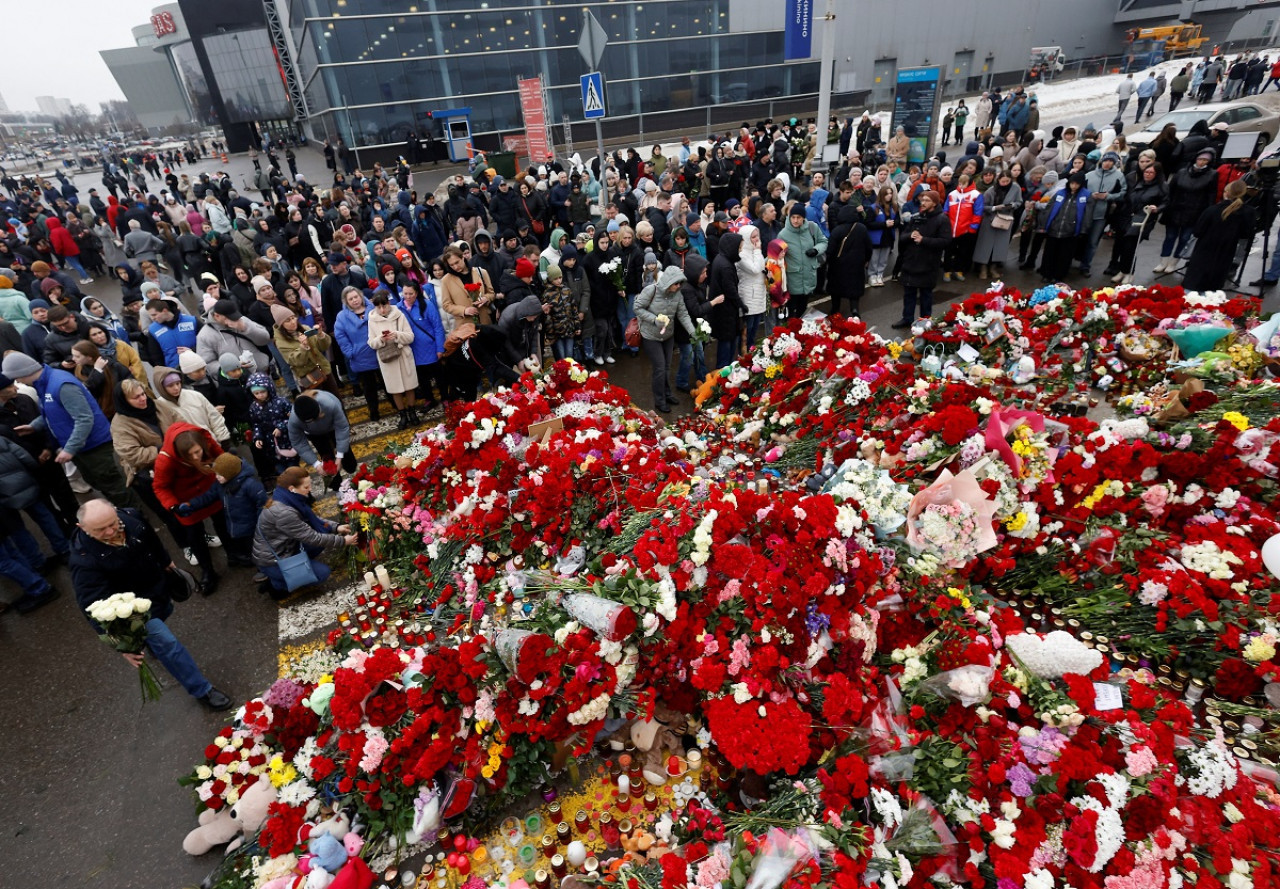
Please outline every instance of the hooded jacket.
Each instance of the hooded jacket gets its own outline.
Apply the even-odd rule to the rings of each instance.
[[[55,253],[60,257],[78,257],[81,251],[74,239],[57,217],[51,216],[46,220],[49,240]]]
[[[768,298],[765,276],[765,256],[762,250],[754,248],[751,244],[751,234],[757,229],[752,225],[746,225],[738,233],[742,240],[739,249],[739,259],[736,264],[739,297],[743,305],[744,315],[760,315],[768,308]]]
[[[740,258],[742,239],[740,233],[728,232],[721,237],[717,255],[711,266],[708,282],[708,292],[711,299],[722,295],[726,298],[718,305],[710,307],[710,320],[713,336],[718,340],[731,340],[737,336],[744,307],[739,294],[737,263]]]
[[[344,307],[338,314],[333,326],[333,336],[351,371],[356,373],[377,370],[379,366],[376,352],[368,346],[369,318],[373,304],[365,297],[364,302],[365,312],[359,316],[348,307]]]
[[[163,379],[171,374],[184,375],[170,367],[159,366],[152,369],[153,390],[157,401],[167,402],[185,422],[197,426],[211,433],[215,440],[220,442],[230,440],[230,435],[222,416],[205,396],[189,387],[185,381],[177,399],[173,398],[163,386]]]
[[[157,498],[166,509],[173,511],[181,504],[187,504],[207,493],[216,483],[216,478],[211,469],[206,472],[190,464],[176,451],[175,440],[181,433],[192,431],[200,435],[206,464],[221,455],[223,450],[206,429],[186,422],[176,422],[166,430],[163,445],[154,463],[153,489]],[[193,507],[189,514],[176,513],[177,522],[185,526],[196,525],[223,509],[221,501],[214,499],[201,507]]]
[[[830,231],[826,209],[826,202],[831,193],[823,188],[815,188],[811,193],[806,209],[806,218],[811,222],[815,223],[825,235],[830,236]]]
[[[640,332],[643,339],[660,342],[674,338],[677,324],[689,335],[694,332],[693,322],[689,314],[681,291],[669,292],[669,288],[677,284],[682,285],[687,281],[684,272],[674,267],[668,267],[661,272],[656,282],[644,288],[635,300],[634,309],[639,322]]]
[[[683,271],[686,279],[681,288],[681,296],[684,301],[686,310],[692,323],[696,326],[699,320],[708,318],[711,310],[706,282],[698,283],[699,279],[710,264],[705,258],[699,255],[690,255],[686,260]],[[690,336],[682,326],[676,326],[676,342],[681,345],[690,342]]]

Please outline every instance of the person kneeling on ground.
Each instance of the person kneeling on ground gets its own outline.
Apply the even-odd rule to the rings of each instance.
[[[312,508],[312,480],[305,469],[295,466],[287,469],[279,476],[276,487],[259,516],[252,546],[253,561],[269,579],[259,590],[271,593],[273,599],[279,600],[288,595],[289,590],[278,564],[280,558],[291,556],[305,549],[318,583],[322,583],[331,575],[331,568],[318,558],[324,552],[356,543],[357,537],[348,525],[339,525],[319,517]]]

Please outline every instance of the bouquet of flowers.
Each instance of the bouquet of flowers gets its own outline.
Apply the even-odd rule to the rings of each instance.
[[[141,655],[147,641],[146,623],[150,620],[151,600],[137,597],[132,593],[118,593],[90,604],[86,612],[101,628],[100,638],[115,650],[126,655]],[[158,700],[161,695],[160,685],[151,667],[144,660],[137,663],[142,697],[144,702]]]
[[[611,285],[620,290],[624,288],[624,275],[622,265],[622,259],[618,256],[600,265],[600,272],[607,277]]]
[[[709,322],[705,319],[698,318],[694,324],[694,331],[690,338],[692,342],[699,345],[703,345],[709,341],[711,337],[711,327]]]

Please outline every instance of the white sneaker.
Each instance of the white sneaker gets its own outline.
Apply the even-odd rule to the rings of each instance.
[[[222,546],[222,542],[219,537],[213,534],[206,534],[205,538],[208,545],[213,548],[218,548]]]
[[[94,279],[90,277],[87,277],[80,279],[79,284],[89,284],[93,283]]]
[[[610,364],[614,364],[616,363],[615,359],[611,356],[605,359],[605,363]]]
[[[183,553],[188,562],[193,566],[198,566],[198,560],[190,548],[184,548]]]
[[[605,362],[602,357],[596,356],[593,361],[599,366],[603,366]]]
[[[1157,266],[1153,270],[1156,274],[1161,274],[1173,271],[1176,266],[1176,260],[1171,257],[1169,258],[1162,258]]]

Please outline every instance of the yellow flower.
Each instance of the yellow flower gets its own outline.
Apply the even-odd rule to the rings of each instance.
[[[1275,645],[1269,642],[1262,636],[1253,638],[1242,652],[1245,659],[1255,663],[1271,660],[1276,654]]]
[[[277,754],[270,762],[270,779],[273,786],[279,788],[295,780],[298,774],[292,764],[286,764],[281,755]]]
[[[1110,485],[1110,481],[1104,481],[1095,487],[1094,491],[1082,502],[1086,509],[1091,509],[1102,499],[1107,495]]]
[[[486,779],[491,779],[494,775],[494,769],[487,765],[481,770],[482,776]]]
[[[891,341],[886,344],[886,346],[891,356],[895,360],[898,358],[901,353],[903,348],[900,342],[895,341]]]
[[[1230,423],[1240,431],[1244,431],[1250,428],[1250,422],[1248,418],[1239,412],[1233,411],[1229,411],[1223,414],[1222,419]]]
[[[1026,526],[1028,519],[1026,512],[1020,512],[1005,521],[1005,526],[1007,530],[1014,532],[1022,530]]]

